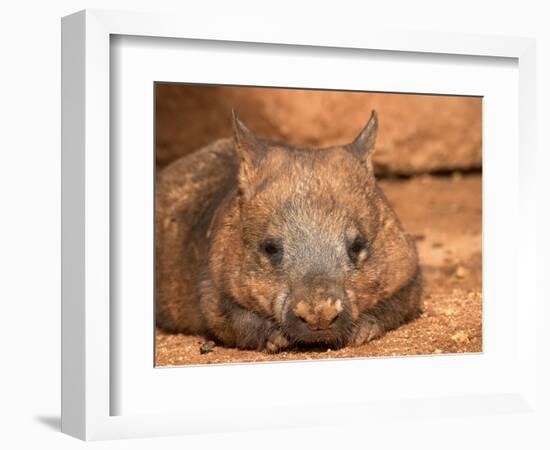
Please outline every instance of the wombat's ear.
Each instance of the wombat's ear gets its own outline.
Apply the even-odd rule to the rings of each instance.
[[[372,155],[376,139],[378,127],[378,116],[375,110],[373,110],[370,118],[367,124],[351,144],[349,147],[353,154],[360,158],[366,158]]]
[[[233,130],[236,150],[240,158],[240,166],[239,177],[241,183],[248,183],[252,181],[253,177],[256,172],[256,168],[260,160],[265,156],[266,150],[265,144],[258,139],[240,120],[234,110],[232,111],[233,123]]]

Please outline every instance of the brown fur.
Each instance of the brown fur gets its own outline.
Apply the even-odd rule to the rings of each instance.
[[[420,312],[421,276],[414,242],[404,230],[375,180],[372,168],[372,157],[378,124],[376,113],[354,142],[349,145],[322,149],[295,148],[258,139],[235,117],[235,138],[218,141],[173,163],[158,175],[156,202],[156,316],[158,325],[172,331],[205,335],[223,345],[265,350],[271,352],[299,343],[319,343],[337,346],[362,344],[417,316]]]

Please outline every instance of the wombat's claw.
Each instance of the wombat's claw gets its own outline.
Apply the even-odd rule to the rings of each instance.
[[[281,331],[277,330],[271,333],[265,344],[265,351],[268,353],[276,353],[289,346],[290,343],[282,333]]]
[[[353,338],[353,345],[358,346],[380,337],[383,333],[383,329],[381,325],[374,319],[366,319],[359,326]]]

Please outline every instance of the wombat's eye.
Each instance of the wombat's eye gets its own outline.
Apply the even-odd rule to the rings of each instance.
[[[367,253],[367,246],[365,240],[361,236],[357,236],[355,239],[348,244],[348,255],[353,262],[360,262],[366,259]]]
[[[283,254],[283,249],[282,244],[279,240],[270,238],[263,241],[260,245],[260,250],[270,259],[273,264],[277,264],[281,262]]]

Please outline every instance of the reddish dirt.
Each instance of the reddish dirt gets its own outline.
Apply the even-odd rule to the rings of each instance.
[[[336,350],[322,349],[303,351],[294,350],[272,355],[258,352],[216,347],[209,353],[201,354],[199,349],[205,340],[199,336],[171,335],[158,330],[156,338],[156,362],[159,366],[288,360],[295,360],[453,353],[482,351],[482,279],[481,232],[482,222],[481,175],[455,175],[446,177],[425,175],[408,179],[381,180],[380,184],[395,208],[404,226],[416,238],[425,280],[424,291],[424,312],[420,318],[393,331],[389,332],[381,338],[359,347]]]

